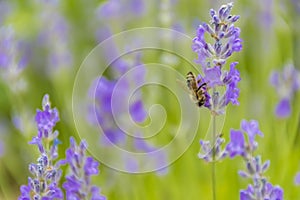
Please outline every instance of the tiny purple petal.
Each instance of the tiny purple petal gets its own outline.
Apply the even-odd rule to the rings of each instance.
[[[106,197],[100,194],[100,189],[97,187],[93,186],[91,189],[91,193],[92,195],[91,200],[106,200]]]
[[[270,160],[267,160],[263,165],[261,171],[262,169],[262,172],[268,171],[266,170],[269,168],[270,164]]]
[[[254,194],[254,189],[252,185],[249,185],[247,189],[245,190],[241,190],[240,193],[240,200],[253,200],[255,199]]]
[[[226,147],[226,149],[229,153],[230,158],[232,158],[236,156],[237,155],[241,155],[242,157],[245,153],[245,145],[244,136],[242,132],[238,130],[233,130],[233,128],[230,132],[230,141]]]
[[[273,188],[273,189],[270,195],[270,199],[273,200],[283,200],[283,192],[282,188],[278,187],[280,186],[276,186],[274,187]]]
[[[221,76],[222,73],[221,70],[220,66],[214,66],[216,67],[208,68],[204,69],[205,78],[204,76],[204,78],[206,82],[207,82],[209,87],[215,87],[217,85],[222,85]]]
[[[291,109],[290,100],[285,98],[281,100],[276,107],[275,112],[276,116],[280,118],[285,118],[289,117],[291,113]]]
[[[86,158],[86,162],[84,168],[85,174],[89,176],[92,175],[97,175],[99,172],[98,167],[99,165],[100,164],[91,157],[87,157],[89,158]]]
[[[300,172],[298,172],[295,177],[295,181],[294,179],[295,185],[299,186],[300,184]]]
[[[142,122],[146,119],[147,115],[146,111],[145,111],[143,103],[141,100],[139,100],[130,105],[130,114],[134,121],[137,122],[141,123]]]
[[[254,141],[256,135],[258,135],[262,137],[263,135],[263,133],[259,130],[259,126],[257,121],[253,120],[250,120],[248,123],[246,120],[242,120],[241,125],[241,129],[248,134],[249,139],[251,143]]]
[[[249,174],[247,172],[243,171],[239,170],[241,171],[238,171],[238,173],[240,176],[244,178],[248,178],[249,176]]]

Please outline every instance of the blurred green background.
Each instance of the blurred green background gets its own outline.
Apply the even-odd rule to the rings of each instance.
[[[20,193],[18,188],[23,184],[27,184],[27,178],[30,174],[28,170],[28,164],[35,161],[38,156],[36,148],[28,143],[36,133],[34,118],[36,108],[41,108],[41,101],[44,94],[48,93],[53,106],[59,110],[61,119],[56,128],[60,133],[59,138],[63,143],[59,148],[59,152],[62,157],[69,143],[69,137],[76,134],[72,111],[72,91],[76,73],[87,54],[105,37],[99,38],[98,32],[108,27],[113,35],[125,30],[152,26],[176,29],[193,38],[196,34],[196,28],[200,23],[209,21],[209,8],[217,9],[229,1],[203,0],[165,0],[143,1],[143,11],[137,11],[129,8],[129,3],[137,4],[138,0],[114,1],[120,3],[116,13],[100,13],[99,9],[106,2],[97,0],[31,1],[0,1],[1,27],[12,27],[16,41],[21,41],[21,46],[17,45],[13,51],[18,61],[23,55],[27,55],[26,66],[19,72],[15,72],[9,68],[0,68],[0,138],[3,151],[0,158],[0,199],[17,199]],[[259,147],[256,154],[261,154],[263,160],[270,159],[271,165],[266,174],[272,184],[281,186],[284,190],[284,199],[300,199],[300,188],[294,185],[294,176],[300,169],[300,113],[300,94],[294,94],[291,117],[279,120],[274,114],[274,109],[279,99],[275,89],[269,84],[269,76],[273,69],[281,70],[286,63],[293,63],[296,68],[300,69],[300,6],[298,1],[288,0],[283,1],[275,0],[243,0],[234,2],[233,14],[242,16],[235,26],[240,27],[243,41],[243,50],[232,57],[231,61],[237,61],[241,76],[239,106],[230,105],[226,112],[226,121],[222,132],[227,142],[230,128],[239,129],[241,119],[257,119],[264,137],[258,139]],[[130,200],[135,199],[170,199],[174,200],[185,199],[211,199],[211,166],[198,158],[199,140],[204,137],[210,118],[208,110],[201,109],[201,118],[198,134],[189,149],[176,162],[169,166],[166,174],[160,175],[156,173],[140,174],[127,174],[110,169],[104,165],[100,166],[101,173],[92,181],[102,188],[102,193],[110,199]],[[245,189],[250,182],[238,176],[237,171],[245,167],[240,157],[232,160],[226,159],[216,165],[217,185],[217,199],[239,199],[239,189]],[[166,135],[162,141],[157,141],[157,145],[163,145],[179,122],[177,115],[180,110],[176,97],[161,88],[144,88],[141,95],[147,107],[154,103],[160,103],[166,109],[168,117],[163,129],[159,134]],[[146,54],[141,58],[145,62],[159,62],[162,53]],[[172,66],[184,76],[189,67],[175,62]],[[55,52],[64,57],[56,63],[49,63],[49,57]],[[65,21],[61,32],[56,32],[54,23],[56,19]],[[191,58],[198,56],[188,47],[185,52],[190,52]],[[176,38],[171,42],[176,45]]]

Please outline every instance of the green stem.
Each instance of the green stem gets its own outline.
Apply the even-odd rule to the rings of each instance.
[[[216,133],[216,116],[213,112],[212,118],[213,122],[211,123],[213,123],[212,132],[213,136],[212,134],[212,146],[213,144],[212,149],[213,156],[212,167],[212,172],[211,170],[212,176],[212,192],[213,200],[216,200],[216,177],[215,160],[215,149]]]

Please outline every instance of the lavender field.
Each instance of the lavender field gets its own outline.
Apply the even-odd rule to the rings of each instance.
[[[38,0],[26,1],[16,0],[4,1],[0,2],[0,190],[0,199],[39,200],[141,200],[195,200],[233,200],[296,200],[300,198],[300,0],[254,0],[228,1],[206,0],[111,0],[103,1],[89,0]]]

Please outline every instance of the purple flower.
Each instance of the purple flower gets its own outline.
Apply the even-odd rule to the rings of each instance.
[[[300,4],[298,0],[291,0],[292,4],[293,2],[294,8],[296,11],[296,12],[300,13]]]
[[[29,178],[28,181],[28,185],[23,185],[20,187],[21,195],[22,196],[19,196],[18,200],[30,200],[31,198],[30,194],[31,192],[31,188],[32,190],[31,185],[31,178]]]
[[[206,58],[212,56],[213,50],[210,44],[207,44],[204,38],[205,30],[203,27],[203,26],[200,25],[197,31],[197,36],[193,39],[192,50],[198,54],[198,62],[203,65],[205,65]]]
[[[7,17],[8,16],[10,15],[13,7],[11,2],[5,1],[1,1],[0,4],[0,23],[1,25],[5,23],[3,23]]]
[[[123,19],[128,20],[134,17],[140,16],[144,13],[145,9],[144,1],[142,0],[128,0],[124,1],[116,0],[109,0],[102,4],[101,4],[97,11],[97,15],[99,19]]]
[[[217,160],[219,161],[223,159],[227,156],[227,152],[226,150],[222,150],[221,145],[226,141],[220,136],[218,136],[214,145],[211,145],[211,142],[209,141],[200,140],[201,151],[200,152],[197,156],[201,159],[203,159],[208,162],[212,162],[214,159],[215,161]],[[214,148],[214,152],[213,150]]]
[[[270,161],[268,160],[263,163],[260,155],[254,156],[254,151],[256,150],[257,144],[254,140],[256,135],[264,136],[260,130],[259,131],[259,126],[256,120],[250,120],[248,123],[246,120],[242,120],[241,125],[241,130],[231,130],[230,138],[231,140],[226,148],[227,152],[231,158],[237,155],[241,156],[245,162],[246,170],[241,172],[241,170],[237,173],[242,177],[251,179],[254,183],[249,185],[247,189],[240,191],[240,199],[243,200],[269,199],[279,200],[283,199],[283,190],[278,186],[272,186],[272,184],[268,183],[266,177],[264,177],[264,174],[268,169],[270,165]],[[245,139],[243,132],[248,136],[248,140]]]
[[[4,26],[0,28],[0,64],[1,76],[6,83],[9,87],[12,92],[17,93],[26,89],[27,83],[25,79],[21,76],[24,68],[27,64],[28,54],[29,50],[23,48],[21,40],[16,37],[14,30],[11,26]]]
[[[86,162],[84,166],[84,171],[87,176],[93,175],[97,175],[99,172],[98,168],[99,164],[97,161],[96,161],[91,157],[87,157],[86,160]]]
[[[249,185],[247,189],[248,190],[241,190],[240,193],[240,200],[254,200],[254,198],[255,198],[253,194],[254,194],[254,190],[252,185]]]
[[[282,98],[284,99],[281,99],[279,103],[277,105],[275,111],[276,116],[280,118],[286,118],[290,116],[291,112],[291,107],[290,100],[286,98]]]
[[[300,74],[298,70],[294,68],[293,64],[288,64],[283,68],[282,72],[277,71],[273,71],[270,76],[270,81],[271,85],[275,88],[280,100],[275,109],[275,113],[277,117],[282,118],[286,118],[290,116],[291,112],[291,101],[294,97],[295,92],[297,92],[300,88]]]
[[[15,58],[16,54],[15,53],[15,49],[16,43],[13,29],[11,28],[13,27],[1,27],[0,32],[0,68],[6,68],[13,67],[13,62]]]
[[[42,105],[43,111],[38,110],[36,116],[36,121],[38,129],[38,133],[35,138],[34,136],[30,144],[38,145],[37,146],[40,152],[40,155],[38,159],[36,164],[32,163],[29,166],[29,170],[34,178],[28,178],[28,186],[23,185],[20,189],[21,191],[21,195],[18,199],[63,199],[63,193],[58,186],[62,171],[59,167],[58,161],[56,164],[55,160],[58,155],[57,150],[57,146],[59,142],[57,138],[59,132],[55,131],[53,133],[53,129],[57,121],[59,121],[58,112],[56,109],[51,109],[51,107],[49,99],[49,95],[46,94],[43,99]]]
[[[239,81],[241,80],[239,72],[235,67],[238,62],[231,62],[229,72],[225,70],[225,65],[228,58],[235,52],[241,51],[242,47],[242,41],[240,38],[240,29],[234,26],[234,24],[239,18],[239,16],[229,14],[230,13],[234,4],[230,3],[220,7],[218,12],[212,9],[211,8],[210,14],[212,19],[210,24],[204,23],[200,25],[197,31],[197,36],[193,39],[192,50],[198,54],[198,61],[196,61],[202,65],[204,75],[203,80],[208,85],[205,96],[211,97],[205,107],[209,108],[214,113],[218,115],[225,113],[225,108],[230,102],[235,105],[239,105],[238,99],[239,95],[239,89],[237,86]],[[206,40],[206,33],[214,41],[210,43]],[[217,89],[221,86],[226,86],[226,91],[221,93],[222,89]],[[208,91],[212,89],[213,92]]]
[[[239,38],[240,34],[240,29],[235,27],[234,28],[234,24],[240,17],[235,15],[229,15],[234,4],[230,3],[222,6],[217,13],[213,8],[210,12],[211,16],[211,24],[204,23],[200,25],[197,32],[197,36],[194,38],[192,47],[193,51],[197,53],[199,58],[199,63],[203,65],[204,68],[209,67],[211,62],[217,65],[221,65],[225,64],[226,59],[231,56],[233,52],[241,51],[242,47],[242,40]],[[205,37],[205,32],[215,40],[214,44],[207,43]]]
[[[99,171],[98,169],[99,163],[91,157],[86,157],[85,153],[86,151],[87,145],[85,141],[81,141],[81,143],[77,146],[75,139],[72,136],[70,139],[70,148],[66,152],[66,160],[62,163],[67,163],[70,168],[70,174],[66,176],[66,180],[63,184],[63,187],[66,191],[66,200],[77,199],[101,199],[105,200],[106,198],[100,194],[100,190],[95,186],[91,185],[91,175],[97,175]]]
[[[259,130],[259,126],[257,121],[253,120],[250,120],[248,123],[246,120],[242,120],[241,125],[241,129],[245,132],[247,133],[249,139],[249,143],[251,148],[255,148],[256,144],[255,143],[255,136],[258,135],[262,137],[263,135],[263,133]]]
[[[256,188],[251,185],[250,184],[246,190],[241,190],[240,193],[240,200],[250,200],[263,199],[278,200],[282,200],[283,198],[283,190],[278,186],[271,186],[273,185],[269,183],[265,183],[262,187],[263,188]],[[260,196],[257,195],[262,195]]]
[[[5,148],[4,144],[2,140],[0,140],[0,159],[5,153]]]
[[[242,132],[238,130],[233,130],[233,128],[230,132],[230,141],[226,147],[226,149],[229,153],[229,156],[232,158],[238,155],[244,156],[245,154],[245,141],[244,136]]]
[[[221,70],[220,66],[214,66],[216,67],[206,68],[204,70],[205,77],[204,78],[206,83],[207,81],[208,85],[208,86],[213,88],[214,87],[220,85],[222,85],[221,76]]]
[[[298,172],[295,177],[294,183],[296,184],[294,185],[300,185],[300,172]]]
[[[224,82],[226,84],[237,83],[241,80],[239,71],[234,67],[238,64],[238,62],[234,62],[230,64],[230,68],[229,72],[225,72],[224,75],[223,83]]]
[[[146,119],[147,115],[147,114],[144,107],[143,102],[140,100],[139,100],[135,102],[131,105],[130,106],[130,113],[134,121],[138,122],[142,122]]]
[[[37,6],[40,6],[40,14],[38,18],[40,23],[40,30],[38,40],[40,46],[46,49],[48,72],[53,75],[63,68],[67,68],[72,66],[73,60],[72,52],[70,52],[69,43],[69,26],[68,22],[61,12],[60,9],[59,1],[39,1]]]
[[[58,121],[59,121],[59,117],[58,112],[56,108],[52,109],[51,108],[50,102],[49,99],[49,95],[46,94],[43,99],[43,110],[39,110],[38,108],[35,119],[36,121],[39,134],[40,137],[43,137],[48,138],[49,136],[53,131],[53,129]]]
[[[117,81],[113,80],[109,80],[104,77],[100,77],[102,78],[97,79],[91,87],[89,92],[91,97],[95,98],[95,106],[90,111],[95,113],[97,117],[97,120],[92,120],[99,124],[104,132],[104,134],[109,141],[110,142],[116,144],[124,143],[126,139],[126,134],[121,130],[118,127],[114,122],[114,118],[112,105],[113,95],[118,98],[113,100],[117,101],[114,104],[114,111],[120,114],[126,112],[126,103],[127,95],[126,91],[128,90],[128,85],[124,80],[121,85],[120,83],[118,88],[115,88]],[[137,107],[131,107],[130,111],[131,117],[138,118],[144,112],[140,110],[143,109],[142,105],[134,105]],[[140,119],[144,116],[142,116],[138,119]]]

